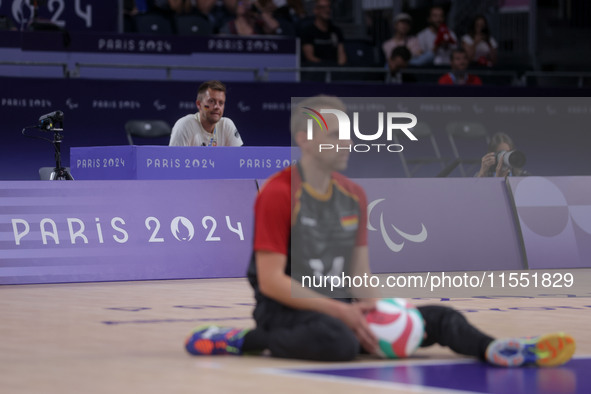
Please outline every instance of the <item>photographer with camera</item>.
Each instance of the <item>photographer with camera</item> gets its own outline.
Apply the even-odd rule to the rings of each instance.
[[[497,60],[497,49],[498,45],[495,39],[490,35],[490,31],[487,20],[483,15],[477,15],[474,20],[470,29],[469,33],[462,37],[462,46],[468,55],[470,62],[485,67],[493,67]]]
[[[488,152],[482,158],[480,171],[475,175],[478,177],[487,177],[526,176],[530,174],[522,168],[526,162],[526,156],[520,151],[516,150],[515,145],[510,137],[504,133],[497,133],[492,136],[489,146]]]

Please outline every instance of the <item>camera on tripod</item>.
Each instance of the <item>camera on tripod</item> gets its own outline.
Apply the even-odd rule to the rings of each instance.
[[[54,124],[55,125],[59,124],[59,128],[63,127],[63,121],[64,115],[62,111],[58,110],[42,116],[39,119],[38,128],[45,130],[52,131],[61,131],[54,128]]]
[[[72,176],[69,172],[67,168],[63,167],[61,161],[61,144],[63,137],[61,133],[63,130],[63,125],[64,113],[59,110],[43,115],[39,118],[37,126],[25,127],[22,132],[26,136],[32,138],[38,138],[52,143],[54,147],[56,165],[50,176],[49,180],[73,180]],[[45,132],[53,132],[53,139],[50,139],[42,137],[29,135],[25,133],[25,129],[36,128],[44,131]]]

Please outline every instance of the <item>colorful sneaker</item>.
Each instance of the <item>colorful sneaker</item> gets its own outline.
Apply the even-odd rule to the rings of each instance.
[[[226,328],[211,325],[213,326],[203,326],[197,327],[185,341],[186,350],[193,355],[218,355],[229,354],[238,355],[242,354],[242,346],[245,334],[250,330],[248,329]]]
[[[532,366],[556,366],[567,362],[573,355],[575,351],[575,341],[570,335],[563,333],[553,333],[537,337],[529,338],[518,338],[498,339],[494,341],[487,347],[486,356],[487,361],[495,365],[507,367]]]

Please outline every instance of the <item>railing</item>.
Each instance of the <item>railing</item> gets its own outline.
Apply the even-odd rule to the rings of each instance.
[[[513,71],[481,70],[468,70],[469,73],[480,77],[493,77],[506,78],[511,81],[509,85],[520,85],[521,81],[517,72]],[[441,75],[445,74],[449,70],[435,69],[406,69],[402,71],[402,75]]]
[[[578,88],[584,88],[584,79],[588,78],[591,79],[591,72],[544,72],[528,71],[523,74],[522,79],[525,86],[529,85],[529,78],[549,78],[570,79],[568,80],[576,79],[576,83]]]
[[[158,69],[166,71],[166,77],[169,81],[172,79],[171,74],[173,70],[190,71],[216,71],[239,72],[252,72],[255,81],[261,80],[259,73],[261,69],[252,67],[235,67],[201,66],[168,65],[147,65],[125,64],[115,64],[93,63],[75,63],[75,69],[70,74],[74,76],[80,76],[80,68],[86,67],[93,68],[109,68],[132,69]]]
[[[315,72],[320,73],[324,73],[324,82],[329,83],[333,81],[333,73],[359,73],[360,75],[364,73],[376,73],[384,75],[384,81],[390,82],[391,80],[390,74],[386,68],[372,67],[268,67],[264,69],[263,76],[263,80],[268,80],[269,74],[273,72],[297,72],[299,75],[298,81],[301,80],[301,73],[311,73]]]
[[[200,66],[166,65],[111,64],[99,63],[75,63],[73,69],[66,63],[54,62],[14,61],[0,61],[0,66],[37,67],[61,67],[64,78],[79,77],[81,68],[87,68],[157,70],[165,70],[167,80],[173,80],[172,71],[215,71],[245,73],[252,73],[254,81],[268,81],[271,73],[296,72],[300,81],[302,73],[323,73],[323,81],[327,83],[334,82],[334,74],[347,73],[360,76],[358,80],[362,80],[365,74],[380,74],[383,82],[388,83],[394,82],[390,72],[386,68],[378,67],[267,67],[263,68],[251,67],[222,67]],[[557,80],[563,85],[574,79],[578,88],[585,88],[585,79],[591,80],[591,72],[548,72],[528,71],[522,74],[512,71],[482,70],[469,70],[470,73],[482,77],[493,77],[506,78],[511,86],[533,86],[532,81],[545,78]],[[410,68],[402,71],[402,75],[431,76],[442,75],[447,71],[443,69],[416,69]]]
[[[69,75],[68,68],[68,64],[59,62],[45,62],[23,61],[0,61],[0,67],[5,65],[10,66],[16,66],[20,67],[25,66],[31,66],[38,67],[43,66],[48,67],[46,66],[53,67],[61,67],[64,76],[66,79]]]
[[[269,67],[264,69],[262,80],[267,80],[271,72],[295,72],[302,73],[311,72],[324,73],[324,82],[329,83],[333,81],[333,74],[338,73],[348,73],[359,74],[360,77],[367,73],[373,73],[382,74],[384,82],[391,83],[393,78],[388,69],[377,67],[302,67],[298,68],[280,67]],[[521,81],[517,72],[511,71],[479,70],[469,70],[470,74],[481,76],[500,77],[505,77],[511,81],[511,85],[519,85]],[[444,69],[415,69],[411,68],[400,71],[402,75],[442,75],[448,71]]]

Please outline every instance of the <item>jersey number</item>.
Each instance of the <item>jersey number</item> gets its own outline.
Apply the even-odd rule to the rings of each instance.
[[[330,271],[325,273],[325,266],[324,262],[320,259],[310,259],[309,264],[314,273],[315,277],[321,280],[325,276],[341,276],[343,272],[344,264],[345,260],[343,256],[338,256],[333,259],[333,262]],[[339,281],[339,287],[342,287],[342,283],[343,281]]]

